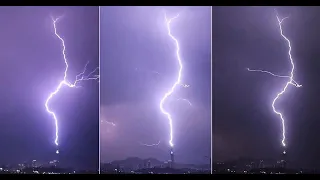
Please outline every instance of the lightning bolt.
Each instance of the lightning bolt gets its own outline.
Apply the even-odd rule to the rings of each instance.
[[[106,123],[107,124],[115,127],[117,125],[113,122],[107,121],[101,121],[101,123]]]
[[[290,76],[284,75],[278,75],[268,71],[264,70],[259,70],[247,68],[248,71],[255,72],[259,72],[269,74],[275,77],[284,78],[290,78]],[[292,84],[293,82],[294,86],[298,87],[302,87],[303,86],[299,84],[294,80],[292,78]]]
[[[72,84],[67,80],[67,76],[68,68],[69,68],[68,61],[66,55],[66,48],[64,39],[59,35],[57,31],[57,26],[56,28],[58,21],[63,17],[61,16],[59,17],[54,19],[52,16],[52,19],[54,31],[55,36],[61,41],[63,60],[64,58],[65,67],[63,79],[56,88],[53,92],[51,92],[45,103],[45,107],[47,112],[53,117],[55,124],[55,138],[54,142],[57,148],[56,153],[57,154],[59,154],[58,145],[59,147],[59,132],[58,119],[56,115],[49,107],[49,103],[52,98],[59,92],[62,87],[62,86],[66,86],[72,88],[78,87],[77,84],[82,81],[92,80],[96,80],[99,79],[99,75],[92,75],[100,68],[96,68],[86,76],[83,74],[85,74],[88,63],[85,65],[84,69],[81,73],[76,76],[75,80]]]
[[[276,110],[275,105],[276,101],[281,97],[281,95],[285,93],[289,85],[292,85],[296,87],[302,87],[302,85],[298,84],[294,79],[294,73],[295,67],[291,52],[292,50],[291,43],[289,39],[284,35],[282,27],[282,23],[289,17],[287,17],[280,19],[277,12],[276,11],[276,16],[278,23],[280,31],[280,33],[283,39],[287,42],[288,46],[288,54],[292,68],[289,76],[285,76],[277,75],[268,71],[262,70],[252,70],[248,68],[247,69],[247,70],[253,72],[251,71],[266,73],[276,77],[283,78],[288,78],[288,80],[285,85],[282,89],[277,95],[274,99],[272,103],[272,107],[275,114],[276,114],[280,117],[282,125],[282,140],[281,142],[283,147],[286,147],[286,133],[285,120],[282,113]]]
[[[161,142],[162,141],[158,141],[158,143],[153,144],[149,144],[141,143],[140,141],[140,145],[145,146],[151,147],[154,146],[158,146]]]
[[[192,104],[188,99],[180,98],[176,100],[180,101],[184,101],[187,102],[191,107],[192,105]]]
[[[183,87],[186,88],[190,87],[190,85],[186,84],[179,84]]]
[[[172,21],[179,17],[179,14],[172,18],[168,19],[166,15],[165,13],[165,15],[166,25],[168,33],[168,35],[174,42],[176,46],[176,55],[179,66],[178,76],[175,82],[169,91],[165,93],[164,97],[161,99],[160,104],[160,109],[163,114],[166,115],[169,121],[170,131],[170,138],[169,143],[172,148],[174,146],[173,141],[173,131],[172,118],[170,114],[165,110],[163,106],[167,98],[172,95],[172,94],[176,88],[180,85],[181,85],[181,81],[182,71],[183,67],[182,62],[180,55],[180,48],[178,40],[172,35],[170,26]]]

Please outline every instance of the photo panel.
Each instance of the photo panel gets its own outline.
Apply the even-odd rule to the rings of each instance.
[[[211,168],[211,49],[211,7],[198,6],[182,7],[132,7],[100,7],[100,35],[101,97],[100,104],[101,108],[100,121],[100,150],[101,174],[181,174],[192,173],[211,174]]]
[[[235,174],[318,174],[320,167],[319,158],[320,142],[315,138],[318,131],[319,123],[318,102],[319,83],[315,83],[319,73],[318,62],[319,49],[317,44],[320,38],[317,18],[320,18],[319,7],[297,6],[256,6],[228,7],[218,6],[212,8],[213,18],[213,50],[215,99],[213,133],[213,173],[218,174],[230,173]]]
[[[37,6],[1,6],[0,11],[0,22],[2,26],[0,36],[1,40],[0,45],[2,50],[0,54],[1,61],[0,69],[2,85],[0,99],[3,105],[0,109],[1,118],[0,125],[1,144],[0,157],[0,173],[45,174],[98,173],[99,167],[99,7],[74,7],[70,6],[66,7],[50,6],[45,7]]]

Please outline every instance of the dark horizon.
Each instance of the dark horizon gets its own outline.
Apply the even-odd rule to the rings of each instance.
[[[129,159],[133,159],[137,158],[143,160],[147,160],[151,159],[163,162],[164,162],[168,161],[166,160],[163,161],[153,157],[142,158],[131,156],[133,157],[127,157],[122,159],[114,160],[106,162],[101,161],[100,164],[105,164],[112,163],[118,161],[124,161]],[[207,162],[206,164],[206,162],[200,163],[185,163],[177,161],[175,163],[181,164],[192,165],[211,165]]]

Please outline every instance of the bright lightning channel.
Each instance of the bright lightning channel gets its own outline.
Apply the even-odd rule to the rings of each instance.
[[[169,121],[170,131],[170,138],[169,143],[172,148],[174,146],[173,141],[173,131],[172,118],[170,113],[165,110],[163,106],[167,98],[173,93],[177,86],[181,85],[182,70],[183,68],[182,61],[180,55],[180,48],[178,40],[172,35],[170,26],[173,20],[177,19],[179,16],[179,14],[172,18],[168,19],[166,15],[165,13],[165,15],[166,25],[168,33],[168,35],[174,42],[176,46],[176,56],[179,66],[178,76],[175,82],[169,91],[165,93],[164,97],[161,99],[160,104],[160,109],[162,113],[166,115]]]
[[[68,61],[66,55],[66,48],[64,39],[58,34],[57,29],[57,24],[62,17],[57,17],[59,18],[52,18],[53,25],[55,36],[61,41],[62,49],[62,53],[65,65],[65,69],[63,79],[52,93],[50,94],[45,103],[46,111],[53,117],[55,124],[55,138],[54,142],[57,148],[56,153],[57,154],[59,154],[58,145],[59,147],[59,132],[58,119],[56,115],[49,107],[49,103],[52,98],[59,92],[62,86],[67,86],[71,88],[79,87],[77,85],[80,81],[93,80],[97,80],[99,79],[99,75],[92,75],[100,68],[96,68],[86,76],[84,76],[88,63],[85,65],[84,69],[81,73],[76,76],[75,80],[72,84],[67,80],[67,76],[68,68],[69,68]]]
[[[298,84],[294,79],[294,71],[295,67],[291,52],[292,50],[291,43],[289,39],[284,35],[282,27],[282,23],[289,17],[287,17],[280,19],[277,13],[276,12],[276,16],[278,23],[280,31],[280,33],[283,39],[287,42],[288,46],[288,54],[292,68],[289,76],[285,76],[277,75],[268,71],[262,70],[254,70],[247,68],[248,71],[255,72],[260,72],[269,74],[276,77],[284,78],[288,78],[289,80],[285,85],[283,88],[277,95],[274,99],[272,103],[272,107],[274,112],[275,113],[280,117],[282,124],[282,140],[281,142],[283,147],[286,147],[286,133],[285,120],[281,112],[277,111],[275,107],[275,105],[276,101],[280,98],[282,94],[284,94],[289,85],[292,85],[296,87],[302,87],[302,85]],[[284,153],[285,155],[285,150]]]

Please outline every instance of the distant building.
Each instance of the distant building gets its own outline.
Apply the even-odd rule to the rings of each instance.
[[[287,164],[287,159],[286,158],[287,154],[285,150],[282,154],[281,166],[282,168],[286,168]]]
[[[115,169],[115,173],[121,173],[121,167],[118,163]]]
[[[30,167],[30,164],[28,162],[24,162],[23,165],[25,167]]]
[[[147,163],[147,168],[151,168],[151,162],[150,159]]]
[[[256,163],[255,162],[251,162],[250,165],[250,169],[255,169],[256,167]]]
[[[168,162],[165,161],[164,163],[159,166],[162,168],[168,167]]]
[[[37,161],[36,160],[32,160],[32,165],[31,163],[32,168],[36,168],[37,166]]]
[[[26,165],[24,164],[18,164],[19,170],[24,170],[22,169],[26,168]]]
[[[265,161],[261,160],[260,159],[259,168],[265,168],[264,162]]]
[[[167,160],[169,161],[165,162],[164,167],[166,168],[170,168],[171,166],[171,160]]]
[[[49,164],[51,167],[57,167],[59,162],[58,160],[52,160],[54,161],[50,161]]]
[[[282,166],[282,161],[280,160],[278,160],[275,166],[275,168],[281,168]]]

